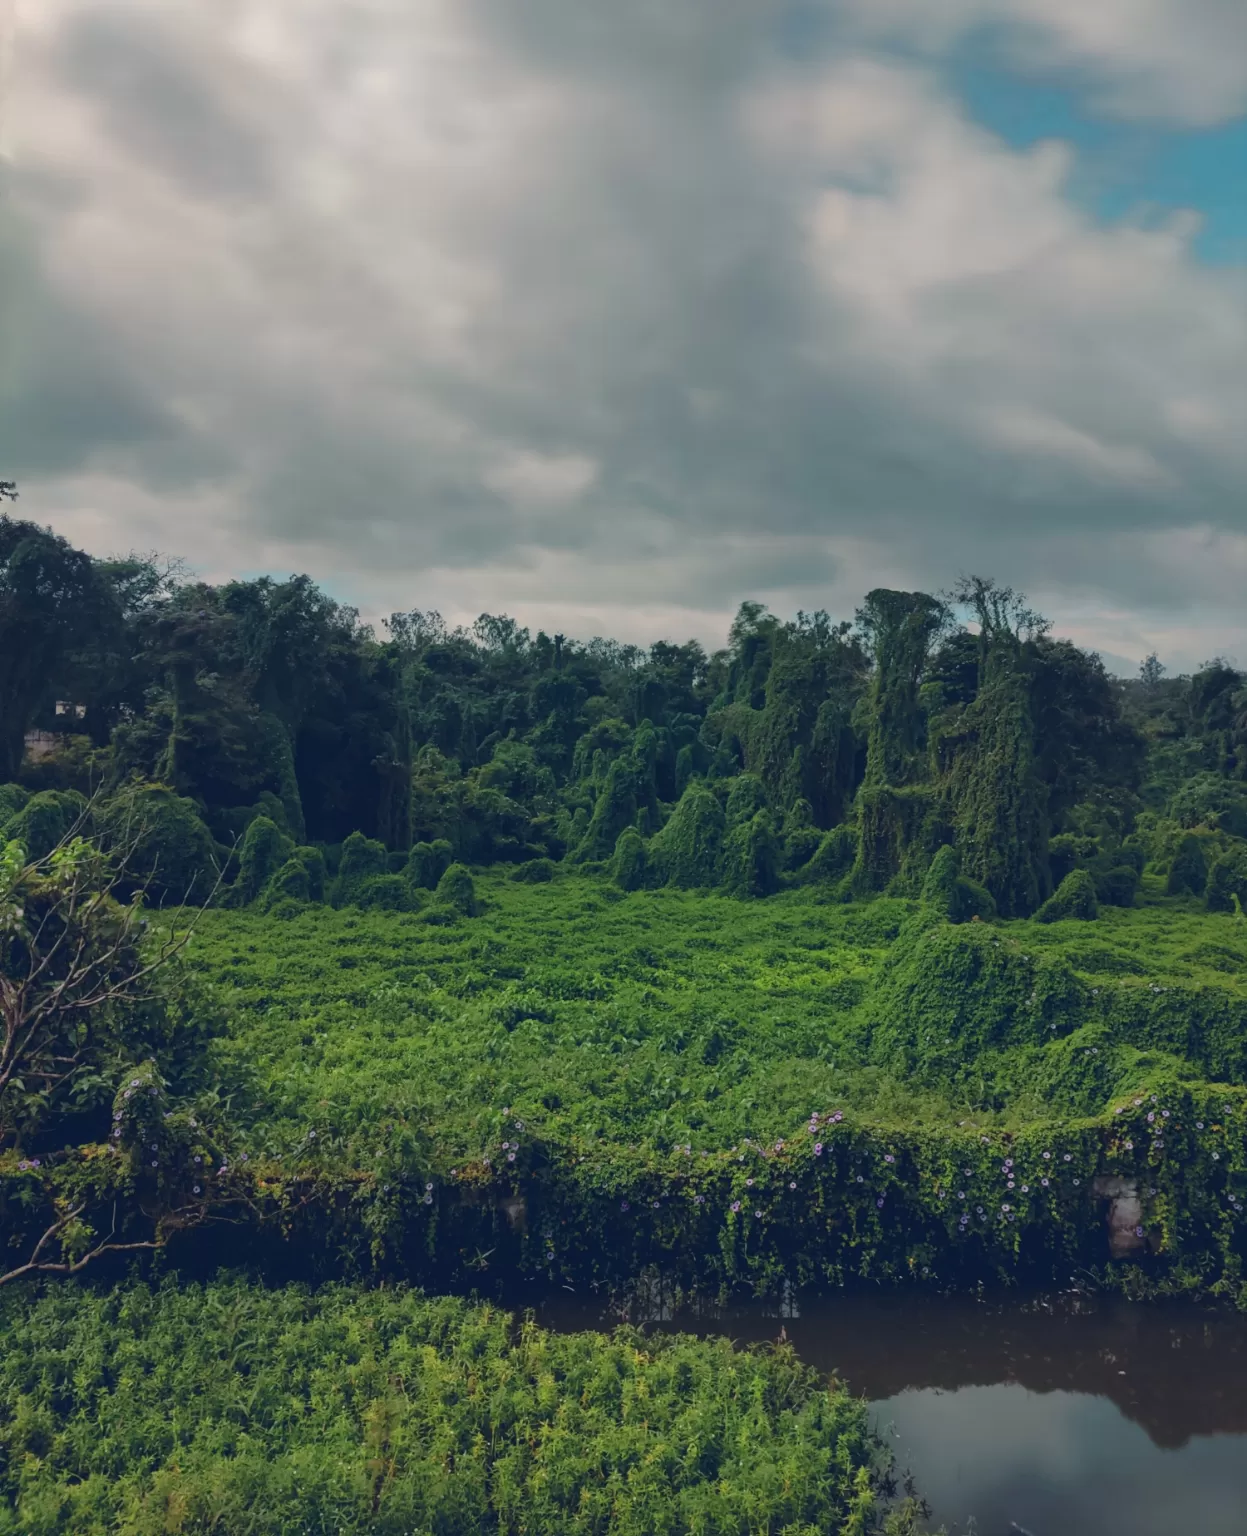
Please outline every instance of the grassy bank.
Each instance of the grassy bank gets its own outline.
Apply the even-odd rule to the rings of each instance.
[[[1096,923],[946,924],[908,901],[831,905],[794,892],[762,903],[666,891],[621,895],[588,876],[533,887],[482,877],[483,915],[434,926],[417,915],[309,909],[285,921],[248,912],[208,914],[196,939],[195,961],[232,1022],[217,1050],[251,1121],[236,1157],[334,1189],[316,1216],[316,1244],[340,1244],[351,1260],[446,1284],[497,1274],[617,1286],[655,1265],[696,1289],[907,1280],[966,1286],[983,1279],[1067,1281],[1073,1269],[1108,1265],[1101,1177],[1132,1180],[1144,1205],[1138,1254],[1114,1273],[1134,1286],[1241,1293],[1247,1197],[1247,1001],[1242,924],[1172,902],[1106,911]]]

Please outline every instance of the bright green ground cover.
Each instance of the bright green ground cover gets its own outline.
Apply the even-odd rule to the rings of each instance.
[[[1247,1196],[1247,942],[1241,922],[1170,901],[1104,912],[1096,922],[949,924],[912,901],[839,906],[796,891],[762,902],[664,890],[621,896],[590,876],[531,886],[483,875],[483,915],[437,926],[414,915],[309,909],[289,920],[218,911],[205,916],[194,951],[232,1022],[219,1056],[251,1104],[250,1156],[277,1154],[346,1181],[374,1256],[441,1280],[489,1271],[618,1284],[652,1264],[707,1287],[912,1277],[953,1284],[1096,1264],[1107,1258],[1103,1213],[1092,1192],[1101,1174],[1140,1179],[1151,1283],[1240,1292]]]
[[[3,1293],[0,1304],[0,1532],[36,1536],[229,1532],[231,1536],[472,1536],[523,1532],[533,1536],[752,1536],[874,1532],[880,1447],[868,1434],[865,1404],[821,1382],[786,1349],[737,1352],[726,1342],[618,1333],[555,1336],[490,1307],[406,1291],[266,1289],[232,1280],[206,1286],[121,1286],[103,1294],[75,1287]]]

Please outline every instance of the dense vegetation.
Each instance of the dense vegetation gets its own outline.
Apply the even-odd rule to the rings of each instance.
[[[971,577],[950,594],[871,591],[851,623],[742,605],[723,651],[549,638],[490,615],[451,633],[435,614],[392,615],[384,641],[303,578],[206,586],[142,560],[95,562],[34,525],[0,517],[0,1267],[7,1348],[0,1376],[0,1443],[11,1449],[0,1529],[243,1529],[249,1499],[274,1529],[653,1530],[649,1468],[687,1468],[687,1495],[664,1504],[672,1530],[870,1529],[859,1420],[779,1359],[741,1361],[685,1343],[643,1359],[637,1340],[513,1338],[501,1316],[394,1291],[267,1292],[213,1281],[207,1291],[36,1292],[33,1280],[160,1248],[189,1275],[231,1259],[273,1280],[625,1288],[650,1272],[701,1293],[879,1282],[958,1286],[1087,1275],[1149,1295],[1183,1290],[1247,1300],[1247,678],[1221,661],[1170,681],[1152,657],[1134,682],[1116,681],[1007,590]],[[106,1370],[68,1380],[61,1364],[87,1341],[137,1360],[189,1351],[164,1395],[187,1406],[171,1432],[147,1375],[128,1415]],[[241,1319],[255,1404],[287,1365],[300,1385],[286,1414],[245,1411],[213,1338],[187,1344],[196,1306]],[[739,1467],[690,1461],[691,1414],[735,1415],[737,1399],[776,1405]],[[1127,1187],[1140,1201],[1129,1252],[1110,1259],[1105,1205]],[[614,1385],[631,1380],[666,1405],[637,1440]],[[423,1420],[392,1386],[419,1356]],[[781,1471],[824,1460],[803,1505]],[[88,1446],[82,1425],[103,1413],[116,1433]],[[312,1357],[349,1336],[346,1364]]]
[[[705,1536],[875,1531],[882,1467],[860,1401],[822,1384],[785,1349],[737,1353],[726,1343],[636,1334],[554,1336],[490,1308],[403,1291],[260,1289],[236,1281],[203,1287],[121,1287],[107,1294],[52,1292],[28,1307],[0,1301],[0,1531],[56,1536],[121,1529],[136,1536],[227,1531],[242,1536],[524,1532],[536,1536],[649,1536],[690,1532]],[[899,1514],[888,1529],[910,1528]]]

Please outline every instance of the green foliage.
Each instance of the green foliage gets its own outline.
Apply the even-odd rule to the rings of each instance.
[[[354,902],[357,889],[364,881],[388,873],[385,845],[356,831],[345,839],[332,892],[333,905],[340,907]]]
[[[352,888],[350,900],[351,905],[365,911],[409,912],[419,910],[424,900],[422,893],[400,874],[387,873],[367,876],[355,883]]]
[[[779,889],[780,879],[781,850],[770,812],[764,809],[757,812],[751,819],[732,826],[725,837],[723,848],[723,887],[733,895],[748,898],[769,896]]]
[[[420,842],[413,845],[408,856],[406,871],[407,878],[414,887],[433,890],[453,861],[453,848],[447,839],[438,839],[431,842]]]
[[[515,867],[509,877],[512,881],[531,884],[549,883],[555,877],[556,867],[552,860],[541,858],[527,861]]]
[[[959,859],[955,849],[948,844],[937,851],[927,872],[922,889],[922,903],[954,923],[988,920],[995,916],[995,907],[989,892],[959,873]]]
[[[611,877],[615,885],[625,891],[640,890],[650,883],[651,869],[645,841],[634,827],[624,828],[617,841],[611,865]]]
[[[256,900],[266,885],[293,855],[295,846],[294,841],[268,817],[261,815],[254,818],[247,827],[240,852],[239,873],[235,888],[237,900],[244,905]]]
[[[1215,861],[1209,873],[1206,894],[1206,904],[1210,912],[1223,912],[1242,910],[1236,904],[1234,898],[1240,903],[1247,901],[1247,847],[1240,845],[1223,854]]]
[[[104,802],[96,816],[103,845],[124,854],[127,865],[127,889],[145,888],[148,904],[203,904],[217,885],[220,866],[215,845],[194,804],[160,784],[129,783]]]
[[[797,871],[797,882],[804,884],[833,884],[842,880],[852,869],[858,857],[858,834],[855,826],[841,825],[824,833],[810,860]]]
[[[725,827],[729,830],[748,824],[757,813],[767,809],[767,798],[765,786],[755,774],[745,772],[736,776],[730,781],[725,810]]]
[[[855,805],[858,826],[857,859],[851,878],[855,894],[864,895],[890,889],[900,876],[900,884],[915,887],[914,877],[921,868],[926,843],[934,838],[933,824],[939,808],[933,790],[925,786],[896,787],[868,782],[860,789]]]
[[[1106,868],[1102,865],[1092,869],[1092,878],[1098,902],[1111,906],[1130,907],[1134,905],[1140,884],[1140,876],[1138,870],[1130,864],[1121,863]]]
[[[448,867],[438,882],[435,893],[435,899],[440,905],[452,908],[462,915],[470,917],[478,915],[480,908],[472,875],[463,864],[454,864]]]
[[[54,1530],[67,1536],[124,1529],[137,1535],[327,1531],[389,1536],[425,1531],[464,1536],[522,1530],[541,1536],[595,1532],[607,1536],[745,1536],[746,1532],[876,1531],[883,1516],[871,1491],[888,1458],[868,1429],[866,1405],[842,1387],[829,1387],[787,1347],[738,1351],[728,1342],[620,1329],[613,1334],[553,1334],[486,1305],[410,1291],[288,1287],[278,1292],[228,1279],[206,1286],[121,1287],[107,1294],[67,1290],[15,1297],[0,1313],[8,1346],[0,1360],[0,1494],[15,1530]]]
[[[1084,869],[1076,869],[1067,874],[1051,897],[1043,904],[1035,915],[1035,921],[1046,923],[1068,920],[1090,921],[1097,918],[1099,910],[1096,883],[1090,873]]]
[[[4,827],[11,818],[24,808],[31,798],[31,791],[24,786],[16,783],[0,784],[0,830]]]
[[[685,791],[665,826],[651,840],[648,851],[651,866],[659,882],[681,888],[709,888],[719,884],[722,876],[722,859],[725,817],[717,797],[702,783],[694,781]]]
[[[0,828],[0,839],[19,841],[33,860],[45,857],[76,827],[84,831],[90,831],[86,824],[87,802],[82,795],[74,791],[45,790],[31,796]]]
[[[1247,838],[1247,784],[1228,780],[1218,774],[1203,772],[1194,776],[1181,785],[1169,802],[1167,814],[1185,829],[1200,827],[1215,828],[1235,837]]]

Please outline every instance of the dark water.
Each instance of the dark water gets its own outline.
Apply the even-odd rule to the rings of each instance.
[[[782,1329],[804,1360],[870,1398],[874,1419],[932,1507],[932,1525],[981,1536],[1247,1536],[1247,1316],[1190,1306],[1146,1306],[1074,1296],[992,1303],[960,1298],[875,1298],[850,1296],[695,1314],[652,1308],[652,1326],[727,1335],[742,1342],[777,1338]],[[565,1330],[607,1325],[619,1319],[569,1295],[537,1307],[539,1321]]]

